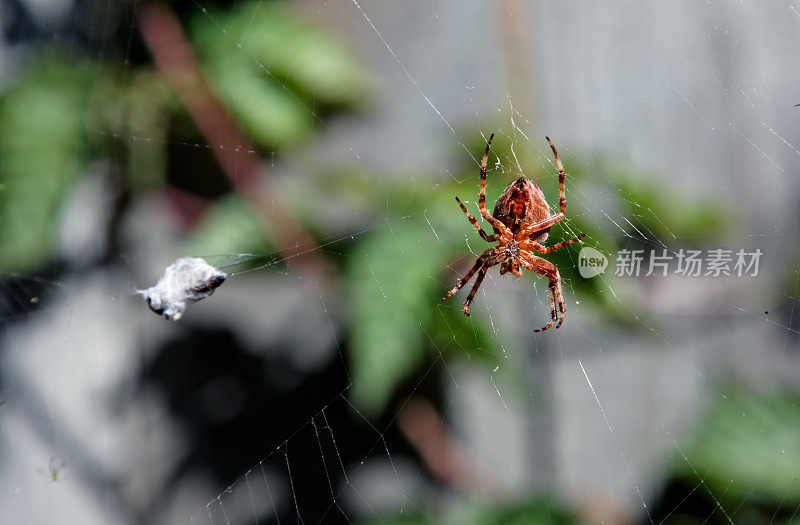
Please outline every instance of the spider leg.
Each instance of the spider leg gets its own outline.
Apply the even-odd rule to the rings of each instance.
[[[565,187],[565,173],[563,165],[558,155],[557,151],[550,138],[546,136],[546,140],[547,140],[554,154],[556,161],[557,167],[559,171],[559,191],[560,195],[559,202],[559,208],[560,214],[564,215],[566,210]]]
[[[455,197],[456,200],[468,219],[478,232],[483,239],[488,242],[494,242],[496,239],[496,234],[488,235],[486,233],[477,222],[475,218],[471,215],[463,204],[458,197]]]
[[[534,232],[548,228],[561,220],[565,217],[564,213],[561,212],[537,223],[532,224],[523,229],[518,232],[517,237],[519,239],[525,238],[531,236]]]
[[[520,258],[526,268],[534,272],[548,277],[549,281],[548,289],[550,300],[551,319],[544,327],[534,330],[536,333],[548,330],[558,320],[556,328],[560,328],[564,320],[566,311],[561,286],[561,280],[560,275],[556,267],[550,262],[542,258],[533,255],[521,254]]]
[[[556,165],[559,171],[559,213],[544,220],[529,226],[520,232],[521,238],[530,236],[533,232],[550,227],[564,218],[566,210],[565,185],[565,171],[556,149],[549,137],[546,138],[554,154],[556,161]]]
[[[558,305],[559,313],[559,320],[556,326],[556,329],[560,328],[564,321],[566,313],[565,304],[562,291],[560,274],[557,271],[556,274],[557,282],[555,286],[555,290],[552,290],[552,283],[551,286],[551,309],[552,307],[552,296],[555,291],[556,301]]]
[[[463,310],[465,315],[469,317],[470,315],[468,309],[472,301],[486,274],[487,270],[491,265],[488,262],[484,263],[479,272],[475,282],[468,296],[463,305]]]
[[[494,251],[494,248],[490,248],[483,253],[476,261],[472,268],[468,271],[466,275],[460,279],[452,289],[440,300],[444,301],[448,299],[464,286],[472,277],[484,264]]]
[[[528,245],[533,249],[540,253],[545,254],[571,245],[585,237],[586,234],[580,234],[580,235],[571,239],[563,241],[551,246],[545,246],[535,241],[530,240],[526,243],[524,242],[520,245],[523,249],[528,247]]]
[[[487,142],[487,144],[481,164],[480,173],[480,187],[479,202],[478,202],[481,215],[486,220],[496,229],[501,233],[506,230],[505,225],[500,221],[492,216],[487,210],[485,206],[486,196],[486,168],[491,141],[492,141],[494,134],[492,134]]]

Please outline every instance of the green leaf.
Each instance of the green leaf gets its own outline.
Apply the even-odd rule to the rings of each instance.
[[[310,21],[285,2],[248,2],[240,5],[231,15],[229,30],[232,36],[241,42],[243,50],[267,69],[272,77],[285,80],[304,93],[307,99],[320,103],[339,105],[354,105],[363,101],[369,86],[368,76],[338,39]]]
[[[353,106],[363,101],[368,88],[367,76],[338,41],[316,27],[283,2],[247,2],[239,5],[229,13],[197,14],[190,25],[190,35],[210,79],[223,101],[233,111],[256,142],[265,147],[289,147],[297,144],[309,137],[321,110],[328,106]]]
[[[263,226],[250,208],[237,195],[231,195],[218,200],[193,230],[190,236],[175,254],[176,257],[189,254],[201,256],[246,253],[266,254],[270,252],[271,248],[263,232]]]
[[[117,130],[116,136],[123,144],[127,157],[127,174],[133,187],[144,189],[159,187],[165,182],[168,162],[169,128],[169,116],[172,111],[172,93],[163,79],[155,72],[148,70],[133,70],[128,72],[126,85],[122,86],[114,79],[108,82],[108,96],[99,100],[95,114],[99,114],[103,120],[97,123],[95,128]],[[124,114],[120,117],[118,106],[122,106]],[[99,148],[108,148],[108,144],[102,144]],[[120,104],[116,99],[122,99],[124,105]]]
[[[448,517],[447,523],[469,525],[563,525],[578,524],[582,522],[564,507],[558,504],[555,500],[535,494],[526,500],[491,506],[468,504],[460,511]]]
[[[63,195],[73,184],[86,160],[85,123],[84,118],[87,104],[86,73],[84,68],[56,59],[46,59],[38,62],[0,97],[0,197],[0,265],[5,270],[30,270],[49,261],[53,252],[54,220]]]
[[[477,318],[466,318],[463,314],[461,307],[464,298],[453,300],[451,304],[438,308],[432,318],[427,330],[432,343],[435,348],[444,352],[447,358],[462,358],[479,359],[494,366],[499,358],[497,341],[493,340],[491,331],[486,323],[482,322]]]
[[[436,515],[441,509],[426,509],[426,513],[412,511],[388,520],[383,519],[379,522],[388,525],[423,525],[431,523],[441,523],[446,525],[569,525],[582,523],[573,513],[554,499],[537,494],[533,494],[523,501],[502,501],[494,505],[484,505],[471,500],[464,499],[453,504],[441,515]]]
[[[687,459],[678,458],[676,467],[679,473],[691,483],[698,482],[697,473],[702,473],[702,481],[717,498],[738,502],[747,500],[753,504],[767,504],[796,507],[800,502],[800,410],[794,393],[765,395],[754,395],[750,389],[730,394],[716,401],[703,420],[694,440],[686,452]]]
[[[393,221],[373,235],[363,238],[360,247],[353,252],[346,273],[347,294],[352,307],[351,324],[351,364],[353,383],[351,394],[354,403],[370,416],[378,413],[385,405],[397,385],[425,359],[424,331],[420,328],[427,324],[438,303],[439,283],[430,277],[441,272],[445,262],[431,235],[421,235],[423,226],[412,220]]]
[[[675,236],[679,240],[671,242],[685,247],[688,242],[682,238],[689,238],[692,247],[701,239],[717,238],[725,231],[733,216],[730,209],[720,199],[686,199],[668,187],[661,186],[643,178],[628,176],[619,172],[608,175],[619,195],[620,211],[626,217],[641,231],[651,233],[660,239],[670,240]],[[637,236],[637,232],[633,229],[629,234]]]
[[[212,79],[219,94],[228,106],[238,117],[254,140],[262,145],[279,148],[293,145],[308,137],[312,131],[313,115],[292,95],[278,85],[263,78],[253,64],[246,64],[246,58],[241,55],[229,55],[221,56],[217,54],[208,61],[207,70]]]

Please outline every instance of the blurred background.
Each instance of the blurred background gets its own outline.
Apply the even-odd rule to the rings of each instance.
[[[788,523],[800,519],[800,358],[795,303],[800,277],[800,178],[800,4],[734,2],[427,1],[300,1],[0,0],[0,512],[7,523],[384,523]],[[566,167],[567,219],[552,228],[549,244],[586,232],[584,242],[609,258],[606,273],[586,279],[577,272],[580,243],[547,255],[561,272],[568,316],[560,329],[534,334],[550,316],[546,279],[529,273],[518,279],[491,269],[466,318],[460,309],[469,287],[443,304],[440,299],[486,247],[453,200],[458,195],[476,217],[480,158],[490,133],[488,202],[523,173],[541,186],[554,212],[558,205],[558,171],[544,136],[551,136]],[[178,323],[151,314],[136,290],[152,286],[172,260],[199,255],[230,275],[213,296],[190,307]],[[688,250],[762,251],[756,276],[722,275],[681,275],[677,255]],[[615,275],[619,250],[643,250],[640,275]],[[666,275],[647,271],[652,253],[673,257]]]

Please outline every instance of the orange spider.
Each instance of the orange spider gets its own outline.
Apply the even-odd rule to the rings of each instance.
[[[447,294],[442,301],[452,296],[478,272],[477,278],[463,306],[464,315],[469,316],[468,309],[489,268],[500,263],[500,275],[510,272],[517,277],[522,277],[520,266],[548,277],[551,308],[551,320],[547,325],[534,331],[539,332],[549,329],[559,319],[556,329],[560,327],[564,320],[565,308],[559,271],[551,262],[535,255],[533,251],[544,254],[570,245],[583,238],[584,234],[548,247],[541,244],[547,239],[551,226],[564,218],[566,209],[565,192],[565,172],[556,150],[548,136],[546,138],[554,154],[559,172],[559,213],[552,215],[541,189],[530,179],[522,176],[507,186],[495,204],[493,214],[489,214],[485,207],[486,167],[490,145],[494,134],[492,134],[487,143],[480,170],[480,193],[478,202],[481,216],[492,225],[495,234],[487,235],[456,196],[456,200],[468,219],[486,242],[499,242],[496,247],[490,248],[483,253],[468,272]]]

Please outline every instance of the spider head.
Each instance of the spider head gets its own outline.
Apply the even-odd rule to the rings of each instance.
[[[500,265],[500,273],[503,274],[510,272],[516,276],[520,278],[521,274],[519,260],[519,243],[515,240],[511,240],[505,245],[504,258]]]
[[[509,256],[501,262],[500,267],[500,274],[502,275],[508,272],[510,272],[517,277],[521,277],[520,265],[517,258],[512,256]]]

